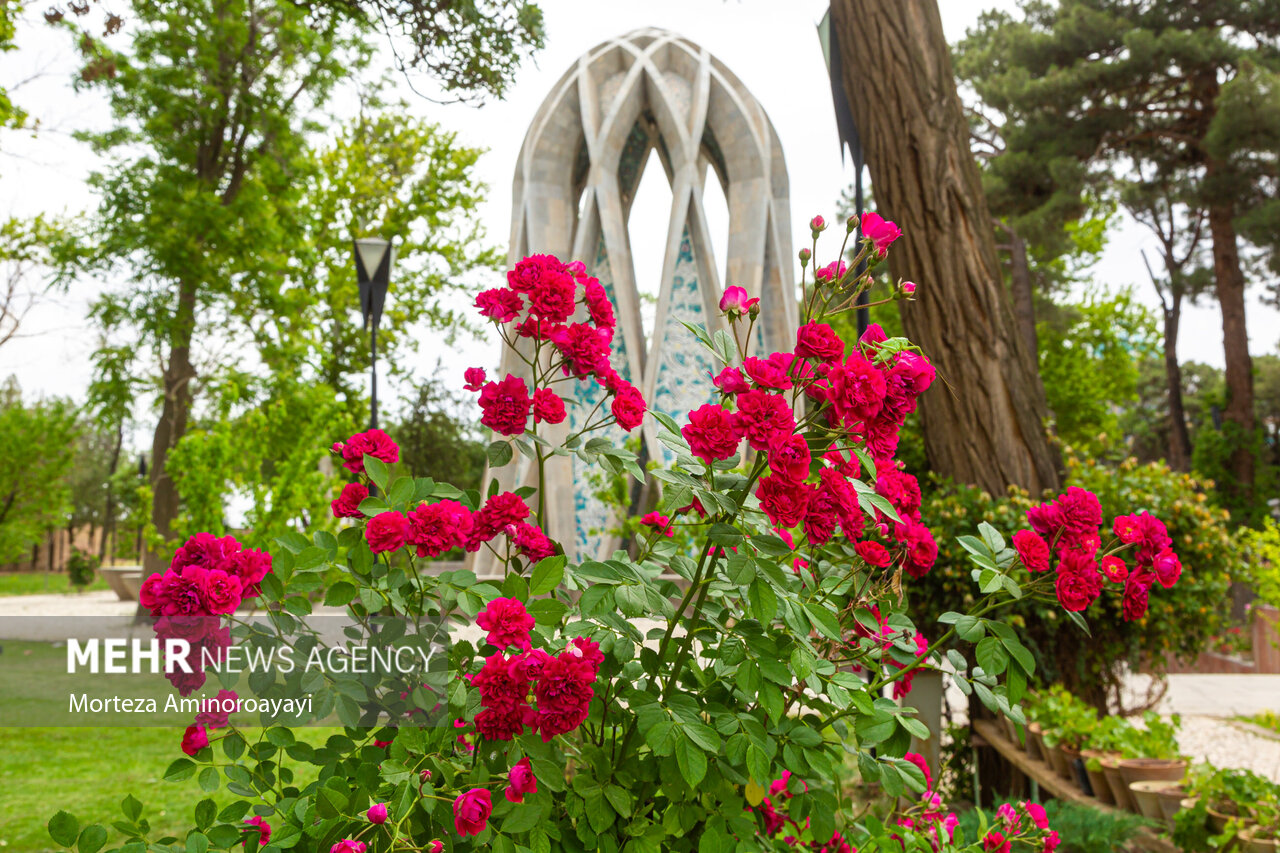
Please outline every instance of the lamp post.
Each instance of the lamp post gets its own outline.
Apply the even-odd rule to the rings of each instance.
[[[371,328],[371,429],[378,426],[377,407],[376,335],[385,303],[395,251],[392,241],[379,238],[360,238],[353,241],[357,277],[362,315],[365,328]]]

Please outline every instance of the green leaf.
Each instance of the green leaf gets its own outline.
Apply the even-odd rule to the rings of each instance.
[[[555,598],[545,598],[532,601],[527,605],[527,612],[534,617],[537,624],[550,627],[559,624],[567,610],[567,606]]]
[[[1000,640],[992,636],[987,636],[977,643],[975,655],[978,664],[987,674],[998,675],[1004,671],[1008,664],[1009,656],[1002,645]]]
[[[976,642],[985,635],[985,628],[981,622],[977,617],[970,615],[965,615],[956,620],[955,627],[958,636],[962,639],[968,642]]]
[[[121,803],[121,809],[126,818],[135,822],[140,818],[143,808],[142,803],[131,794],[125,797]]]
[[[187,835],[185,847],[186,853],[205,853],[209,850],[210,844],[209,839],[202,833],[194,831]]]
[[[70,847],[75,844],[79,833],[79,825],[77,819],[67,812],[60,810],[50,819],[47,825],[49,834],[55,842],[64,847]]]
[[[821,604],[811,602],[804,605],[804,609],[819,632],[828,639],[840,641],[842,637],[838,620],[835,614]]]
[[[777,613],[778,603],[777,596],[773,589],[761,578],[757,577],[752,583],[749,589],[749,598],[753,613],[758,620],[766,624],[772,621]]]
[[[495,468],[503,467],[510,462],[513,457],[513,451],[510,443],[505,440],[495,440],[488,445],[486,452],[487,457],[490,467]]]
[[[194,775],[196,769],[196,765],[190,758],[179,758],[172,762],[165,772],[164,777],[165,781],[183,781],[190,778]]]
[[[705,776],[707,768],[707,760],[702,751],[687,738],[683,738],[677,742],[675,753],[678,765],[682,776],[691,788],[695,788]]]
[[[346,581],[338,581],[329,588],[324,600],[324,604],[328,606],[344,606],[353,600],[357,594],[357,590],[354,585]]]
[[[388,477],[388,467],[383,461],[367,453],[363,458],[365,472],[372,482],[378,486],[381,490],[385,491]]]
[[[390,504],[395,505],[407,504],[413,498],[416,488],[416,486],[412,478],[406,477],[399,477],[389,490],[387,499]]]
[[[567,562],[565,555],[553,555],[542,560],[534,566],[531,576],[529,589],[530,595],[540,595],[548,593],[557,588],[563,580],[565,567]]]
[[[1003,645],[1017,662],[1023,673],[1029,676],[1035,673],[1035,663],[1034,656],[1017,639],[1001,638]]]
[[[501,829],[503,833],[513,834],[526,832],[538,825],[541,819],[541,809],[532,803],[526,802],[515,806],[502,822]]]
[[[214,800],[207,798],[198,803],[194,810],[195,823],[199,829],[204,830],[208,828],[215,820],[217,811],[217,807]]]
[[[105,828],[97,824],[92,824],[84,829],[80,834],[76,845],[79,853],[97,853],[106,843],[108,839],[108,834]]]

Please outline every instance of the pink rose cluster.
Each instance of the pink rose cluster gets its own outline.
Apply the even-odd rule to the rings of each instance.
[[[647,407],[641,393],[615,370],[610,363],[616,320],[608,293],[595,277],[587,275],[581,261],[567,265],[551,255],[535,255],[522,259],[507,275],[507,287],[482,291],[474,302],[481,314],[499,324],[513,323],[515,336],[551,345],[559,357],[552,366],[561,368],[564,375],[599,382],[612,398],[611,412],[617,423],[629,432],[640,425]],[[527,429],[530,413],[536,422],[558,424],[566,418],[564,400],[547,386],[530,391],[524,379],[509,374],[498,382],[486,381],[483,368],[468,368],[465,374],[468,389],[480,392],[481,423],[502,435],[519,435]]]
[[[1054,853],[1061,841],[1056,831],[1050,830],[1046,812],[1040,804],[1024,800],[1016,806],[1011,803],[1004,803],[997,810],[997,822],[983,839],[983,850],[992,853],[1011,853],[1014,841],[1022,841],[1033,848],[1038,841],[1042,853]]]
[[[689,423],[680,430],[693,454],[709,464],[736,456],[743,443],[767,455],[770,473],[760,479],[757,493],[764,511],[777,529],[802,528],[810,544],[820,547],[832,539],[838,528],[855,543],[875,533],[897,546],[903,566],[915,578],[927,573],[937,558],[937,544],[919,516],[921,497],[917,481],[891,461],[901,427],[936,374],[928,359],[911,351],[891,352],[881,347],[887,336],[875,325],[850,349],[828,324],[810,322],[799,328],[795,353],[774,353],[766,358],[746,357],[741,368],[727,367],[712,381],[722,394],[722,403],[704,405],[688,413]],[[863,443],[876,461],[877,491],[895,507],[898,520],[882,514],[868,529],[851,479],[860,475],[860,467],[849,447]],[[814,459],[810,444],[797,430],[793,396],[803,393],[841,436],[820,459]],[[871,564],[888,566],[893,560],[882,544],[858,549]]]
[[[387,464],[399,462],[399,447],[383,430],[371,429],[365,432],[356,434],[344,442],[336,442],[332,447],[333,452],[341,456],[345,467],[353,473],[364,474],[364,456],[372,456]]]
[[[1143,618],[1148,608],[1150,588],[1157,583],[1168,590],[1181,578],[1182,563],[1171,547],[1172,541],[1164,524],[1148,512],[1115,517],[1112,524],[1113,537],[1104,548],[1100,531],[1103,520],[1101,505],[1095,493],[1078,487],[1071,487],[1053,501],[1028,510],[1027,515],[1031,528],[1018,531],[1013,537],[1013,544],[1023,565],[1032,573],[1047,572],[1056,560],[1056,594],[1061,605],[1068,611],[1084,611],[1099,597],[1107,581],[1123,585],[1122,610],[1126,622]],[[1132,549],[1133,563],[1132,569],[1119,554]]]
[[[878,605],[872,604],[867,609],[868,614],[879,626],[874,632],[860,620],[854,622],[854,638],[850,642],[850,646],[859,646],[859,638],[874,640],[881,661],[886,667],[897,670],[907,670],[905,674],[893,682],[892,695],[894,699],[901,699],[910,693],[916,668],[908,669],[913,664],[900,662],[888,653],[898,639],[907,639],[905,632],[893,628],[889,625],[887,617],[882,615]],[[928,656],[929,646],[927,638],[917,631],[911,638],[916,659],[921,660]],[[861,672],[862,666],[854,664],[854,672]]]
[[[538,526],[526,523],[531,511],[523,499],[513,492],[502,492],[489,497],[477,512],[458,502],[448,499],[421,504],[407,514],[394,510],[382,512],[370,519],[364,532],[371,551],[376,554],[396,551],[406,546],[413,547],[418,557],[436,557],[458,546],[472,553],[501,535],[506,535],[517,551],[532,564],[555,554],[555,545]]]
[[[513,599],[496,599],[489,603],[477,622],[488,631],[488,642],[500,650],[485,659],[483,667],[469,679],[479,693],[482,709],[474,719],[476,731],[483,739],[507,741],[530,730],[540,734],[544,742],[575,729],[586,719],[590,702],[594,695],[593,686],[604,658],[597,643],[582,637],[574,638],[565,650],[555,656],[531,647],[530,630],[534,624],[521,603]],[[508,658],[507,652],[513,647],[519,651]]]
[[[220,661],[231,641],[229,628],[223,627],[223,616],[234,611],[244,599],[257,597],[260,593],[260,583],[271,570],[271,558],[266,552],[243,548],[232,536],[216,537],[208,533],[198,533],[177,550],[167,571],[153,574],[142,583],[139,602],[150,611],[155,632],[161,640],[174,638],[188,641],[190,648],[186,661],[192,672],[184,672],[181,666],[166,666],[166,676],[183,696],[188,696],[206,682],[202,661]]]
[[[769,838],[775,838],[780,833],[786,832],[783,840],[788,846],[811,850],[815,853],[857,853],[839,831],[834,832],[831,838],[825,842],[815,841],[804,843],[798,837],[811,826],[808,817],[802,825],[790,816],[786,808],[787,802],[798,792],[808,791],[807,783],[800,780],[793,781],[793,773],[788,770],[770,784],[769,795],[764,797],[758,807],[746,806],[746,812],[758,812],[763,825],[762,834]]]

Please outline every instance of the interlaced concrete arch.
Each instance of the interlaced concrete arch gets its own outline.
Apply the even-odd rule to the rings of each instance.
[[[618,319],[613,355],[614,369],[640,388],[651,407],[682,421],[689,410],[711,399],[710,359],[680,321],[704,325],[711,333],[723,326],[717,302],[725,284],[739,285],[762,300],[757,341],[767,352],[793,345],[798,310],[792,262],[787,172],[779,139],[764,110],[733,73],[705,49],[664,29],[641,29],[603,43],[582,56],[551,89],[528,130],[515,171],[509,262],[537,252],[583,261],[612,297]],[[577,459],[555,459],[546,472],[550,535],[564,544],[572,559],[606,557],[618,543],[607,531],[614,511],[593,496],[599,487],[584,476],[586,466]],[[654,328],[643,330],[628,224],[631,205],[651,151],[655,149],[673,191]],[[703,192],[708,179],[721,182],[728,208],[727,282],[721,282],[706,219]],[[561,432],[575,429],[599,399],[599,389],[578,383],[577,400]],[[498,473],[504,488],[537,483],[537,469],[521,458]],[[651,421],[643,430],[641,451],[645,458],[669,459],[672,451],[658,441]],[[507,354],[501,371],[528,375],[518,358]],[[621,442],[626,436],[619,431],[609,438]]]

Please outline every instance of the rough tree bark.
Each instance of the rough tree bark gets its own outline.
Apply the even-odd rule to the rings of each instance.
[[[1183,401],[1181,371],[1177,356],[1177,343],[1183,294],[1175,290],[1171,295],[1170,305],[1164,312],[1164,358],[1170,423],[1168,446],[1168,464],[1174,471],[1189,472],[1191,467],[1191,445]]]
[[[1231,465],[1240,497],[1245,500],[1250,499],[1254,478],[1254,457],[1248,440],[1252,439],[1255,426],[1254,415],[1252,362],[1248,347],[1245,299],[1245,282],[1239,259],[1237,240],[1231,208],[1225,205],[1215,205],[1209,208],[1209,222],[1214,266],[1216,295],[1221,309],[1223,334],[1227,396],[1224,418],[1239,428],[1242,439],[1233,450]]]
[[[170,356],[163,375],[163,395],[162,412],[153,437],[150,479],[153,495],[151,519],[156,532],[167,541],[173,537],[173,523],[179,513],[179,495],[175,484],[167,469],[167,456],[185,434],[192,398],[192,384],[197,374],[190,358],[190,348],[195,322],[196,284],[188,279],[180,282],[178,307],[170,340]],[[144,558],[144,573],[163,572],[169,561],[166,555],[147,549]]]
[[[831,28],[841,51],[845,86],[865,152],[880,212],[898,223],[905,234],[890,254],[894,274],[920,283],[918,303],[903,312],[904,330],[933,360],[944,383],[922,399],[920,408],[926,449],[931,466],[940,473],[998,494],[1015,484],[1035,493],[1060,486],[1059,461],[1043,427],[1046,414],[1036,363],[1019,333],[1001,279],[990,216],[973,156],[936,0],[833,0]]]
[[[1011,226],[996,219],[995,224],[1008,235],[1009,269],[1010,289],[1016,322],[1028,350],[1038,362],[1038,338],[1036,327],[1033,292],[1026,242]]]

